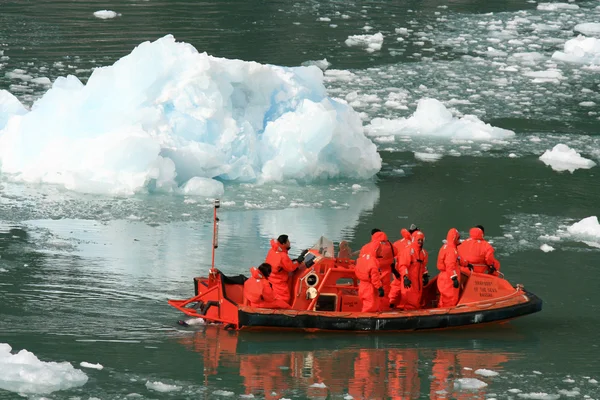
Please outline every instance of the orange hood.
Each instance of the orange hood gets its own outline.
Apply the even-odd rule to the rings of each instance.
[[[471,239],[479,240],[483,240],[483,231],[479,228],[478,228],[475,227],[470,229],[469,234]]]
[[[412,239],[412,237],[410,233],[407,229],[403,228],[400,233],[401,233],[401,236],[408,241],[411,241]]]
[[[452,246],[457,246],[459,239],[460,235],[457,229],[455,228],[451,228],[448,232],[446,240],[446,243]]]
[[[425,236],[423,232],[421,231],[414,231],[412,235],[412,240],[416,242],[419,238],[425,240]]]
[[[287,254],[287,248],[286,248],[280,243],[275,239],[271,239],[270,243],[273,250],[277,252],[286,252]]]
[[[262,279],[263,277],[263,276],[257,268],[253,267],[251,267],[250,270],[251,277],[257,279]]]
[[[384,241],[388,241],[388,239],[387,235],[383,232],[379,231],[372,235],[372,240],[370,241],[378,243]]]

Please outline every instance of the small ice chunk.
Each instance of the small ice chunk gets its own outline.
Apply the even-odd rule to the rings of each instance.
[[[559,172],[568,170],[572,173],[577,169],[588,169],[593,167],[597,164],[593,161],[585,158],[573,149],[569,148],[567,145],[558,143],[552,150],[545,151],[539,159],[554,170]]]
[[[580,102],[579,105],[585,107],[592,107],[596,105],[596,103],[592,101],[582,101],[584,102]]]
[[[361,185],[357,184],[353,184],[352,186],[352,190],[355,191],[357,191],[361,189],[362,187]]]
[[[515,153],[511,153],[507,156],[510,158],[516,158],[518,157]]]
[[[572,389],[574,390],[570,390],[562,389],[557,392],[567,397],[575,397],[580,395],[580,391],[576,388]]]
[[[560,398],[560,394],[550,394],[543,392],[534,392],[530,393],[520,393],[517,395],[521,398],[539,400],[555,400]]]
[[[145,385],[149,390],[152,390],[160,392],[171,392],[180,390],[183,389],[179,386],[167,384],[157,381],[153,382],[147,381]]]
[[[218,396],[219,396],[230,397],[228,396],[233,396],[235,393],[231,391],[221,390],[217,390],[211,393]]]
[[[475,374],[487,377],[490,377],[499,375],[499,373],[495,371],[487,369],[477,369],[475,372]]]
[[[353,400],[354,398],[353,396],[349,394],[345,394],[343,398],[345,400]]]
[[[442,154],[432,153],[418,152],[414,152],[414,154],[415,158],[421,161],[428,162],[434,162],[440,160],[443,156]]]
[[[593,379],[589,379],[588,383],[595,384],[599,383],[598,382],[597,380],[592,378]]]
[[[381,50],[384,39],[383,33],[379,32],[372,35],[356,35],[350,36],[346,39],[345,44],[350,47],[354,46],[359,47],[365,48],[367,52],[372,52]]]
[[[318,383],[315,383],[311,385],[310,386],[310,387],[317,388],[327,388],[327,386],[322,382]]]
[[[480,389],[487,386],[487,383],[475,378],[460,378],[454,382],[454,386],[456,389],[463,390],[475,390]]]
[[[101,370],[104,368],[101,364],[93,364],[85,361],[80,363],[80,366],[86,368]]]
[[[325,58],[321,60],[312,60],[306,61],[301,64],[303,66],[309,66],[313,65],[317,67],[323,71],[326,71],[332,64]]]
[[[542,375],[542,372],[535,370],[532,372],[537,375]]]
[[[508,390],[508,392],[513,393],[519,393],[523,392],[519,389],[515,388],[512,388]]]
[[[556,250],[551,246],[546,244],[542,244],[540,248],[543,252],[550,252]]]
[[[34,78],[30,81],[37,84],[49,86],[52,84],[49,78],[45,77],[37,77],[39,78]]]
[[[317,21],[325,22],[329,22],[332,20],[328,17],[321,17],[317,19],[319,20]]]
[[[103,19],[111,19],[122,15],[112,10],[100,10],[93,13],[93,14],[96,18]]]
[[[563,3],[557,2],[559,3],[539,3],[537,6],[537,10],[548,11],[569,10],[575,10],[579,9],[579,6],[575,4]]]
[[[595,22],[591,22],[589,23],[583,23],[575,25],[576,26],[572,29],[576,32],[579,32],[585,35],[593,36],[596,35],[600,35],[600,23]]]
[[[538,237],[538,240],[543,241],[556,241],[554,242],[560,241],[560,237],[555,235],[542,235]]]
[[[565,42],[563,49],[563,51],[557,51],[552,54],[552,59],[570,63],[583,64],[600,64],[600,39],[593,37],[587,37],[579,34],[578,36]]]

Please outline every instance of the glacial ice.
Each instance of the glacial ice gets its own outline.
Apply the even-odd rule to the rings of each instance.
[[[9,92],[5,90],[0,90],[0,131],[4,128],[10,117],[14,115],[25,115],[28,111],[20,102],[16,97]]]
[[[291,180],[304,181],[339,177],[363,179],[371,177],[381,169],[381,159],[374,144],[365,136],[359,115],[346,102],[327,97],[322,71],[313,66],[291,68],[211,57],[186,43],[177,43],[171,34],[152,42],[144,42],[113,65],[95,69],[85,86],[74,76],[60,77],[27,114],[11,94],[0,92],[0,156],[1,170],[17,181],[54,183],[79,192],[126,195],[147,191],[176,192],[211,196],[220,193],[222,181],[259,182]],[[211,185],[205,179],[216,180]]]
[[[364,34],[366,35],[356,35],[350,36],[346,39],[345,44],[350,47],[363,47],[368,52],[372,52],[381,50],[384,39],[383,33],[379,32],[372,35]]]
[[[434,136],[458,139],[483,140],[506,139],[514,136],[515,132],[486,124],[474,115],[466,115],[461,118],[455,118],[449,110],[439,101],[435,99],[421,99],[418,103],[416,111],[411,117],[394,119],[380,118],[375,118],[365,128],[369,135],[386,135],[423,136]]]
[[[552,59],[570,63],[585,64],[600,64],[600,39],[592,37],[586,37],[582,35],[578,35],[577,37],[569,40],[564,44],[564,51],[557,51],[552,55]]]
[[[560,144],[555,145],[552,150],[547,150],[538,158],[545,164],[550,166],[554,170],[559,172],[567,170],[572,173],[577,169],[588,169],[593,167],[597,164],[594,161],[584,158],[575,150],[568,147],[567,145],[559,143]]]
[[[121,14],[111,10],[100,10],[93,13],[96,18],[103,19],[111,19],[121,15]]]
[[[24,349],[15,354],[11,353],[12,349],[11,346],[5,343],[0,343],[0,387],[1,389],[20,394],[48,394],[57,391],[82,386],[88,381],[87,375],[80,370],[76,369],[68,362],[45,362],[40,360],[32,353]]]

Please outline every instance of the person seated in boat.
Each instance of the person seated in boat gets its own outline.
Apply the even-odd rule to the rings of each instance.
[[[389,301],[392,308],[396,307],[400,309],[409,310],[420,309],[423,286],[427,285],[429,281],[429,275],[427,270],[428,260],[428,254],[423,248],[425,236],[420,230],[415,230],[412,235],[412,242],[408,250],[398,254],[396,262],[402,279],[397,279],[392,282],[392,288],[390,292]]]
[[[294,261],[290,259],[288,252],[291,246],[288,235],[283,234],[276,239],[271,239],[271,248],[267,254],[265,262],[272,266],[272,270],[268,280],[272,285],[276,298],[289,304],[290,299],[289,280],[289,274],[295,271],[304,260],[304,256],[302,254]]]
[[[470,229],[469,234],[469,238],[461,242],[458,248],[458,253],[461,259],[465,262],[473,265],[473,272],[486,273],[497,275],[500,269],[500,263],[495,257],[493,248],[484,238],[484,226],[478,225]]]
[[[267,263],[263,263],[258,268],[252,267],[250,269],[250,278],[245,281],[244,286],[244,296],[248,301],[251,307],[261,308],[282,309],[286,309],[290,308],[286,302],[276,298],[271,284],[268,280],[271,273],[271,265]]]
[[[459,257],[457,248],[460,238],[460,234],[457,229],[451,228],[448,232],[445,243],[441,248],[438,254],[437,267],[440,272],[437,279],[437,285],[440,295],[438,303],[438,307],[442,308],[447,307],[453,307],[458,303],[460,286],[460,274],[461,266],[468,267],[467,263]]]
[[[380,248],[379,254],[377,257],[381,279],[384,291],[384,296],[379,301],[379,311],[389,310],[389,303],[388,296],[389,296],[392,279],[391,278],[393,273],[397,280],[400,276],[395,267],[396,264],[395,259],[396,252],[392,243],[388,239],[387,235],[379,229],[375,228],[371,231],[372,242],[379,242]]]
[[[338,258],[353,259],[361,252],[359,251],[355,251],[353,252],[350,247],[348,242],[344,240],[345,241],[341,241],[339,245]]]
[[[376,232],[372,237],[371,241],[362,247],[355,267],[355,272],[356,276],[359,281],[359,296],[362,302],[362,307],[361,312],[376,312],[379,308],[379,299],[385,295],[380,273],[379,266],[378,256],[381,256],[381,242],[386,238],[384,232]]]

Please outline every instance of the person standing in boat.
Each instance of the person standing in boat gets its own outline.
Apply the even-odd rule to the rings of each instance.
[[[260,308],[283,309],[289,308],[289,304],[282,300],[276,299],[272,286],[268,279],[271,274],[271,265],[267,263],[263,263],[257,268],[254,267],[250,268],[250,273],[251,277],[244,282],[244,296],[248,301],[250,306]]]
[[[390,293],[391,283],[392,282],[391,278],[392,272],[397,280],[400,276],[395,267],[395,250],[392,244],[388,239],[387,235],[379,229],[376,228],[371,231],[372,238],[372,242],[378,241],[380,246],[380,253],[377,257],[379,264],[379,269],[384,292],[384,296],[379,301],[379,311],[390,310],[388,297]],[[376,239],[375,237],[375,233],[379,233]]]
[[[470,229],[469,234],[469,238],[463,241],[458,247],[458,253],[460,257],[464,262],[472,264],[474,272],[483,273],[487,273],[497,275],[500,269],[500,263],[495,257],[493,248],[484,238],[484,226],[478,225]]]
[[[403,283],[404,282],[400,279],[400,275],[398,271],[399,265],[399,259],[402,253],[409,250],[412,242],[412,237],[410,233],[406,228],[402,228],[400,233],[403,238],[397,241],[393,244],[395,251],[395,260],[396,262],[394,271],[397,273],[394,274],[395,278],[391,283],[390,291],[388,295],[388,302],[391,309],[395,308],[395,306],[399,304],[401,299],[401,294]],[[411,227],[414,227],[414,223]]]
[[[423,248],[425,236],[420,230],[415,230],[412,235],[412,242],[409,248],[397,256],[397,263],[402,279],[396,286],[400,286],[400,298],[398,298],[398,291],[393,289],[389,299],[391,305],[398,305],[398,308],[408,310],[421,309],[422,288],[429,283],[429,275],[427,270],[428,258],[428,254]]]
[[[360,253],[360,251],[355,251],[353,252],[349,245],[350,244],[346,241],[344,240],[339,243],[339,247],[338,258],[351,259],[352,259]]]
[[[447,235],[446,242],[441,248],[438,255],[437,267],[440,271],[437,280],[437,286],[440,293],[438,307],[453,307],[458,303],[460,286],[460,267],[465,266],[469,267],[465,261],[459,258],[457,247],[459,243],[460,235],[457,229],[451,228]]]
[[[271,248],[267,254],[265,262],[271,265],[272,269],[271,273],[268,279],[272,285],[276,299],[281,300],[289,304],[290,300],[289,279],[289,273],[294,272],[303,261],[305,259],[302,255],[293,262],[289,257],[288,252],[291,246],[288,235],[283,234],[276,239],[271,239]]]
[[[359,281],[359,296],[362,302],[362,307],[361,312],[376,312],[379,308],[379,298],[384,296],[384,289],[382,284],[378,258],[381,254],[381,242],[387,238],[383,232],[377,232],[373,234],[371,241],[362,247],[356,264],[355,271],[356,276]]]

